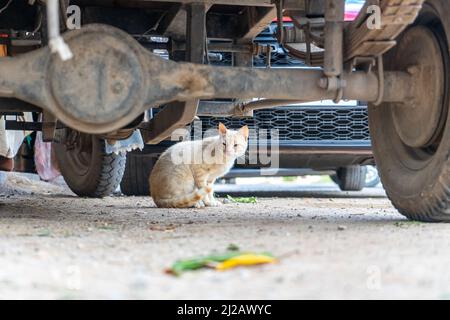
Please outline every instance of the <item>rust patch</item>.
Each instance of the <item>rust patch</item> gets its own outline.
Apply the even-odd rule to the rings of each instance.
[[[207,87],[208,87],[208,83],[204,77],[202,75],[195,72],[191,72],[187,71],[188,72],[182,72],[179,77],[178,82],[182,88],[183,88],[187,91],[192,94],[197,92],[200,93],[204,92]]]

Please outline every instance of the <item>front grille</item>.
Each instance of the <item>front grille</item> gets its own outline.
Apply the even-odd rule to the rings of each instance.
[[[219,122],[223,123],[229,128],[238,128],[246,124],[257,132],[262,129],[269,131],[277,128],[280,141],[302,141],[306,142],[323,141],[370,141],[367,108],[362,106],[338,106],[336,107],[288,107],[272,109],[256,110],[253,118],[209,117],[199,117],[202,121],[202,131],[217,127]]]

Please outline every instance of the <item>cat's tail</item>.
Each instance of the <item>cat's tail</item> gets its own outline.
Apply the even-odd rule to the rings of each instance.
[[[158,207],[167,208],[188,208],[193,207],[209,193],[212,191],[210,187],[206,186],[191,193],[185,196],[177,198],[165,199],[154,199],[154,201]]]

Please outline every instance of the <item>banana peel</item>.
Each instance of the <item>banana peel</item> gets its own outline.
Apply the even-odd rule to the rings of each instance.
[[[182,274],[183,272],[196,270],[207,267],[214,267],[218,263],[223,262],[234,257],[239,255],[240,253],[235,251],[231,251],[223,254],[215,254],[207,256],[190,259],[180,260],[175,262],[172,267],[166,270],[166,273],[172,274],[177,276]]]
[[[264,254],[256,254],[248,253],[246,254],[242,254],[231,258],[223,262],[218,264],[215,268],[217,270],[222,271],[241,266],[249,266],[263,264],[271,263],[275,263],[276,259],[272,256]]]
[[[270,253],[256,253],[233,251],[228,251],[222,254],[217,254],[196,258],[176,261],[172,266],[166,270],[166,273],[178,276],[182,274],[183,272],[196,270],[204,268],[213,268],[218,271],[222,271],[241,266],[250,266],[276,262],[276,259]]]

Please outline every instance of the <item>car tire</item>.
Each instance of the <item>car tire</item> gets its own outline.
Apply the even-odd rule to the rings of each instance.
[[[336,170],[336,174],[331,177],[333,181],[337,184],[342,191],[361,191],[365,187],[366,179],[366,166],[349,166],[347,167],[340,168]]]
[[[127,154],[127,161],[125,171],[120,185],[122,193],[128,196],[146,196],[150,195],[149,177],[155,163],[158,158],[158,154],[144,154],[139,151],[135,151]]]
[[[450,62],[449,55],[450,33],[450,3],[446,0],[427,0],[416,22],[399,37],[397,46],[387,53],[384,58],[385,70],[407,71],[416,82],[408,104],[383,103],[379,106],[369,105],[369,121],[374,155],[382,182],[388,196],[398,211],[409,219],[428,222],[450,222],[450,114],[449,110],[450,100]]]
[[[120,183],[125,169],[126,159],[126,155],[106,154],[105,149],[105,140],[92,135],[77,132],[70,129],[70,135],[72,135],[72,144],[60,143],[54,143],[55,153],[61,173],[66,183],[73,192],[79,196],[84,197],[92,197],[99,198],[108,196],[116,190]]]

